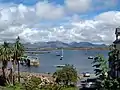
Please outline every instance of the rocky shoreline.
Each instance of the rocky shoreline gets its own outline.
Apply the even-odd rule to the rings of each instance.
[[[54,81],[54,77],[53,79],[52,74],[44,73],[36,73],[24,72],[20,72],[20,76],[23,77],[28,77],[26,76],[30,77],[28,76],[33,76],[43,79],[43,78],[48,79],[47,82],[49,79],[49,82],[53,82]],[[78,74],[78,78],[81,80],[83,80],[89,78],[95,78],[96,77],[95,74],[90,74],[90,77],[84,77],[83,74]],[[16,70],[15,74],[17,75],[18,72]]]

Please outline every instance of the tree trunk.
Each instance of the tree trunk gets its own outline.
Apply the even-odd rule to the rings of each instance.
[[[12,62],[12,82],[14,86],[15,84],[15,79],[14,70],[15,72],[14,60]]]
[[[18,81],[20,84],[20,71],[19,60],[17,60],[18,66]]]
[[[4,79],[5,77],[5,69],[3,65],[2,67],[2,71]]]
[[[10,72],[9,79],[11,84],[13,84],[13,80],[12,82],[13,78],[13,74],[12,76],[13,72],[12,74],[12,68],[10,68]]]
[[[6,83],[6,77],[5,70],[7,66],[7,61],[3,60],[2,63],[2,67],[3,79],[5,82],[2,83]]]
[[[4,60],[2,62],[2,67],[3,77],[6,77],[5,72],[5,70],[7,66],[7,62],[8,61]]]

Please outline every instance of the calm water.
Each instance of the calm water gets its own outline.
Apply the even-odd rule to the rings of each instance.
[[[94,50],[96,51],[90,50],[88,50],[86,55],[85,53],[87,52],[84,50],[64,50],[64,56],[63,60],[60,60],[60,56],[56,56],[56,51],[51,51],[51,53],[40,54],[36,55],[35,56],[39,58],[40,62],[40,66],[38,67],[32,67],[28,68],[27,66],[20,66],[22,72],[23,71],[36,72],[36,73],[40,72],[41,73],[49,72],[51,73],[56,71],[56,67],[54,65],[66,64],[70,64],[74,65],[79,73],[86,72],[88,72],[93,73],[93,69],[92,64],[91,64],[93,60],[89,59],[88,60],[88,56],[96,56],[98,53],[104,55],[107,59],[108,55],[108,51],[104,51],[100,50],[102,51]]]

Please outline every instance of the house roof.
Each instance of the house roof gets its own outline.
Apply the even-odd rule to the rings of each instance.
[[[120,44],[120,39],[118,39],[113,42],[115,44]]]

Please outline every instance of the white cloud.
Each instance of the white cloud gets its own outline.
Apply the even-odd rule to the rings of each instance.
[[[91,0],[65,0],[65,5],[68,10],[70,10],[71,13],[71,11],[74,12],[81,13],[85,12],[90,9],[91,5]]]
[[[0,10],[0,42],[2,42],[4,40],[12,40],[19,35],[24,42],[31,42],[31,43],[43,41],[51,41],[58,40],[66,42],[70,42],[75,41],[79,42],[82,41],[99,42],[108,43],[112,43],[115,37],[114,32],[116,27],[119,26],[120,20],[120,12],[118,11],[110,11],[102,13],[94,17],[93,19],[89,20],[82,20],[78,14],[77,13],[72,16],[73,17],[68,17],[66,20],[66,22],[60,23],[61,24],[57,26],[49,25],[46,23],[41,24],[43,20],[52,20],[50,21],[57,19],[65,19],[65,11],[64,11],[66,7],[65,8],[61,6],[53,6],[52,4],[45,2],[40,2],[34,6],[30,7],[25,6],[21,4],[19,5],[8,5],[0,6],[0,8],[5,8]],[[82,12],[86,11],[82,9],[85,8],[82,6],[88,0],[79,0],[82,4],[79,8],[79,5],[78,5],[69,6],[69,10],[71,10],[75,12]],[[76,6],[78,8],[75,10]],[[68,3],[68,2],[68,0],[65,2]],[[69,2],[73,2],[71,1],[69,1]]]
[[[36,4],[36,14],[42,19],[51,19],[49,20],[53,19],[51,20],[58,19],[64,16],[65,12],[64,13],[64,8],[62,6],[58,5],[55,6],[55,5],[45,2],[40,2]]]

